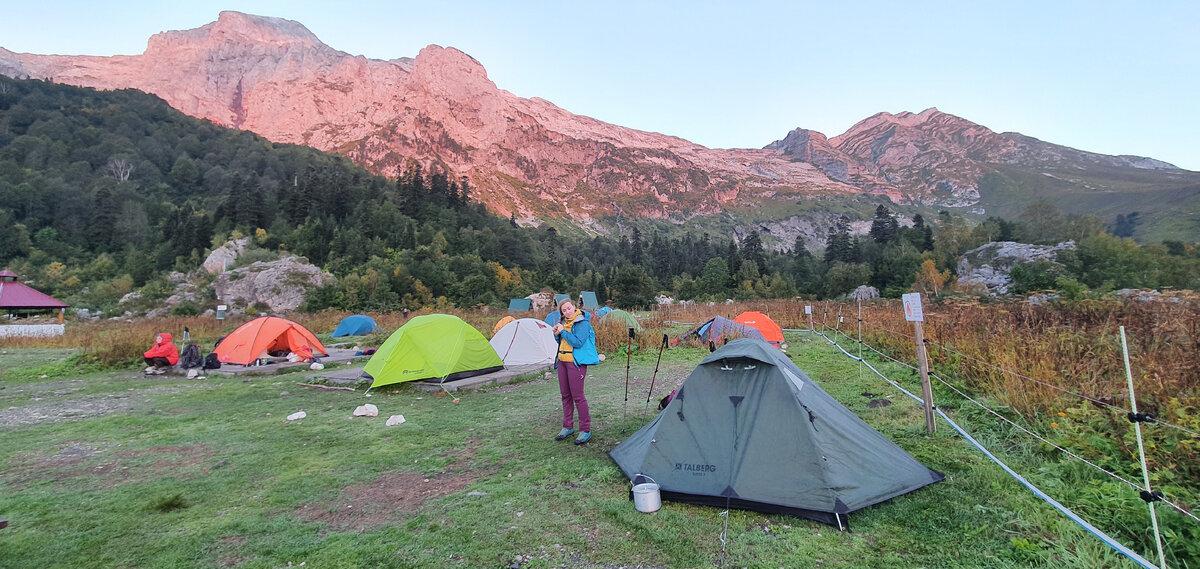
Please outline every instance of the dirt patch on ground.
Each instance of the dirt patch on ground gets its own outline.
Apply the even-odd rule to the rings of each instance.
[[[454,461],[442,472],[432,476],[409,472],[396,472],[386,473],[369,482],[352,485],[343,489],[337,499],[329,503],[311,503],[298,508],[296,514],[304,520],[323,523],[333,531],[355,531],[360,532],[385,525],[417,511],[428,501],[458,492],[472,483],[491,474],[494,470],[490,468],[474,469],[469,464],[479,448],[479,441],[472,438],[464,448],[442,454]]]
[[[85,419],[149,406],[152,401],[145,396],[174,393],[181,389],[175,387],[157,386],[152,388],[70,399],[60,399],[51,397],[35,398],[32,403],[0,410],[0,428],[8,428],[71,420]]]
[[[249,558],[241,554],[241,549],[248,540],[243,536],[234,535],[222,537],[218,540],[215,547],[215,551],[217,559],[217,566],[224,568],[236,567],[246,561]]]
[[[85,443],[69,443],[51,455],[22,455],[10,460],[3,476],[4,481],[18,489],[40,482],[66,484],[80,478],[89,478],[89,484],[108,489],[126,483],[152,479],[165,476],[185,477],[207,474],[211,467],[214,452],[203,444],[164,446],[115,452]]]

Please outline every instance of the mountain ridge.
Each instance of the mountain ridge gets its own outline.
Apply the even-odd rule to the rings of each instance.
[[[1163,183],[1175,188],[1193,182],[1193,174],[1152,158],[1095,154],[1048,143],[1017,133],[1000,133],[932,107],[919,112],[875,113],[833,137],[801,128],[762,148],[713,149],[675,136],[624,127],[570,112],[540,97],[521,98],[495,85],[481,62],[459,49],[430,44],[412,58],[374,59],[352,55],[328,46],[300,22],[224,10],[215,21],[193,29],[154,33],[140,55],[82,56],[19,54],[0,47],[0,74],[43,79],[103,89],[134,88],[157,95],[182,112],[223,125],[253,131],[275,142],[303,144],[345,155],[375,172],[396,178],[414,164],[442,168],[471,180],[478,198],[495,212],[529,223],[563,217],[604,232],[607,218],[649,218],[678,223],[739,208],[760,208],[769,218],[772,204],[804,204],[819,199],[873,199],[921,208],[959,208],[979,214],[987,213],[984,179],[1004,167],[1162,171]]]

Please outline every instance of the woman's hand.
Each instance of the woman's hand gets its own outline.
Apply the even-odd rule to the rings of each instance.
[[[562,324],[555,324],[552,330],[555,335],[557,335],[561,333],[563,329],[563,328]]]

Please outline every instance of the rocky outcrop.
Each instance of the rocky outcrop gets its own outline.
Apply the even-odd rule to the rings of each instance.
[[[257,305],[265,307],[273,312],[284,312],[298,309],[305,301],[307,290],[333,283],[333,277],[310,263],[302,257],[289,256],[273,261],[261,261],[220,274],[213,285],[218,300],[230,306],[245,308]]]
[[[992,295],[1006,295],[1012,282],[1011,272],[1014,267],[1020,264],[1041,261],[1056,262],[1058,252],[1075,249],[1075,241],[1069,241],[1050,246],[1027,244],[1008,241],[1002,242],[990,242],[965,253],[959,260],[957,268],[958,277],[956,286],[965,289],[981,289]]]
[[[244,237],[239,239],[229,241],[212,251],[206,258],[202,264],[203,269],[211,274],[218,274],[233,266],[237,258],[246,250],[250,243],[250,237]]]
[[[875,287],[867,285],[861,285],[854,289],[848,296],[849,299],[859,301],[866,301],[878,299],[880,298],[880,293]]]

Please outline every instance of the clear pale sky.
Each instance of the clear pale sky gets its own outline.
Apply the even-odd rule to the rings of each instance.
[[[458,47],[483,63],[495,83],[518,95],[543,97],[571,111],[627,126],[680,136],[713,147],[761,147],[800,125],[832,136],[877,111],[917,111],[933,106],[1000,131],[1016,131],[1052,142],[1096,152],[1150,156],[1200,171],[1200,2],[855,2],[851,7],[799,2],[457,2],[163,1],[102,2],[5,0],[0,21],[0,46],[20,52],[103,55],[140,53],[153,32],[201,26],[224,8],[300,21],[334,49],[375,58],[412,56],[429,43]]]

